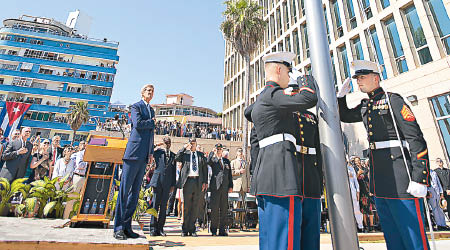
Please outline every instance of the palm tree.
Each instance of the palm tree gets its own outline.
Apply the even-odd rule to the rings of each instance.
[[[220,27],[226,40],[231,43],[233,47],[245,60],[245,83],[244,94],[245,98],[244,109],[248,107],[249,101],[251,79],[250,72],[250,55],[255,52],[263,38],[266,24],[262,17],[262,8],[255,0],[225,0],[226,10],[222,13],[225,19],[222,23]],[[244,119],[244,132],[243,145],[246,159],[248,156],[248,121]]]
[[[89,112],[87,108],[88,106],[87,102],[78,102],[74,104],[76,105],[71,105],[68,111],[67,118],[67,122],[70,126],[74,133],[73,138],[73,142],[75,139],[76,131],[83,125],[81,124],[87,123],[89,120]]]

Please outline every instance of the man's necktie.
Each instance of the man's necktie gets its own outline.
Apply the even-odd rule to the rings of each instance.
[[[192,169],[193,171],[197,171],[197,167],[196,156],[194,152],[192,152]]]

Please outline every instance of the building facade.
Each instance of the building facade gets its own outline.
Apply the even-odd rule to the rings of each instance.
[[[57,135],[61,136],[62,141],[68,141],[84,139],[90,130],[95,130],[97,121],[103,121],[114,116],[114,112],[110,112],[110,100],[113,88],[116,71],[115,65],[119,62],[118,49],[118,43],[109,41],[105,38],[101,40],[92,39],[61,23],[52,19],[41,17],[34,17],[24,15],[16,19],[7,19],[3,21],[3,26],[0,30],[0,99],[2,106],[5,101],[23,102],[33,104],[25,115],[22,125],[32,127],[32,134],[47,138]],[[65,117],[69,106],[80,101],[87,102],[91,118],[87,124],[83,124],[77,133],[77,137],[73,139],[73,133],[66,121]],[[76,19],[72,17],[71,24],[75,26]]]
[[[399,93],[409,100],[413,111],[421,127],[428,145],[433,168],[435,157],[441,157],[449,161],[450,145],[450,0],[322,0],[327,26],[327,31],[334,76],[334,86],[351,75],[350,62],[357,59],[377,61],[383,67],[382,85],[387,91]],[[291,51],[296,53],[295,67],[307,73],[312,73],[309,51],[308,34],[303,0],[258,0],[259,4],[263,7],[263,15],[268,24],[264,33],[264,41],[257,52],[252,55],[250,72],[252,78],[250,96],[252,103],[264,86],[264,64],[261,59],[264,54],[276,51]],[[230,44],[226,43],[224,70],[223,126],[237,127],[242,126],[244,98],[244,60],[235,52]],[[362,124],[342,124],[350,154],[363,155],[363,151],[368,148],[367,135]],[[347,98],[349,107],[356,106],[365,95],[360,92],[356,87]]]
[[[197,126],[204,127],[208,126],[217,127],[221,128],[222,119],[218,117],[217,113],[209,108],[194,106],[194,101],[192,96],[182,93],[180,94],[166,95],[166,104],[151,104],[155,111],[155,117],[157,121],[162,122],[177,122],[185,124],[188,126],[196,127]]]

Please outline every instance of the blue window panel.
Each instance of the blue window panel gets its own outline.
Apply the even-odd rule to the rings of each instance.
[[[55,129],[60,130],[73,131],[67,123],[51,122],[40,121],[32,120],[28,120],[24,119],[22,123],[22,127],[23,126],[34,128],[38,128]],[[78,131],[83,132],[88,132],[96,129],[96,125],[91,125],[83,124]]]
[[[37,64],[41,65],[52,66],[64,68],[70,68],[87,71],[102,72],[112,74],[116,74],[116,69],[114,68],[99,67],[95,66],[79,64],[64,62],[54,61],[35,58],[24,57],[4,54],[0,54],[0,59],[12,61],[17,61],[31,63],[35,64],[35,67]],[[34,72],[34,67],[32,71]]]
[[[0,85],[0,90],[5,91],[11,91],[13,92],[24,93],[42,95],[52,96],[59,97],[64,97],[76,99],[87,100],[101,101],[108,102],[110,101],[110,96],[106,96],[86,94],[59,91],[34,88],[27,87],[23,87],[11,85]]]
[[[390,1],[388,0],[380,0],[381,4],[383,8],[383,9],[389,7],[390,5]]]
[[[364,56],[362,47],[361,43],[360,38],[357,38],[353,40],[354,48],[356,55],[356,59],[359,60],[364,60]]]
[[[101,81],[84,79],[71,77],[53,75],[49,75],[29,72],[17,71],[10,70],[0,69],[0,75],[6,75],[22,77],[38,79],[45,80],[60,82],[66,82],[73,83],[90,85],[103,87],[107,87],[112,88],[114,83],[110,82],[105,82]]]
[[[444,46],[446,50],[447,55],[450,55],[450,19],[445,8],[443,3],[442,0],[428,0],[428,5],[430,9],[432,15],[438,31]]]
[[[427,42],[417,13],[416,9],[414,5],[411,6],[407,8],[404,11],[408,24],[413,40],[413,41],[418,53],[420,61],[422,65],[432,61],[432,58],[428,47],[427,46]]]
[[[382,67],[382,75],[383,79],[387,79],[387,75],[383,57],[382,54],[378,37],[376,30],[377,29],[373,29],[371,30],[370,31],[371,39],[372,39],[375,49],[376,55],[378,62]]]
[[[12,41],[2,40],[4,41],[0,41],[0,45],[3,45],[15,47],[33,49],[38,50],[42,50],[50,52],[61,53],[75,55],[84,56],[94,58],[98,58],[110,60],[119,61],[119,56],[100,53],[97,53],[93,51],[87,51],[68,49],[64,47],[55,47],[43,45],[36,45],[27,43],[23,43]]]
[[[385,23],[387,30],[390,39],[389,40],[396,60],[397,66],[399,73],[403,73],[408,71],[408,69],[406,61],[404,58],[404,52],[401,43],[396,24],[393,18],[389,18]]]
[[[343,47],[338,48],[338,52],[342,62],[344,76],[347,78],[348,77],[350,77],[350,70],[348,58],[347,53],[346,46],[341,46]],[[353,86],[351,83],[351,92],[353,92]]]
[[[342,25],[340,15],[339,6],[337,1],[333,1],[335,2],[332,2],[332,8],[334,9],[334,13],[336,25],[336,27],[341,27]]]

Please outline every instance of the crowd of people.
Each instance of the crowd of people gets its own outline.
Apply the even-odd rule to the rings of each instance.
[[[222,128],[221,126],[213,125],[200,125],[184,124],[180,122],[176,121],[157,121],[155,125],[155,134],[160,135],[168,135],[178,137],[185,137],[189,138],[193,137],[197,138],[208,139],[224,140],[233,141],[242,141],[243,132],[242,129],[226,128]]]
[[[357,156],[352,156],[348,162],[348,174],[354,210],[354,214],[359,232],[370,232],[381,231],[381,229],[375,203],[374,196],[370,191],[369,184],[369,159],[362,159]],[[446,225],[444,210],[446,210],[450,219],[450,196],[450,187],[449,183],[450,173],[449,169],[444,167],[444,163],[442,159],[436,158],[437,167],[430,171],[431,179],[431,184],[428,188],[428,192],[427,199],[432,217],[431,217],[434,230],[445,231],[450,231],[450,227]]]
[[[15,180],[21,178],[28,178],[24,183],[31,183],[37,180],[42,180],[46,177],[50,179],[59,177],[62,178],[68,177],[63,186],[58,188],[69,187],[74,184],[74,192],[80,192],[84,184],[86,172],[87,163],[82,161],[85,149],[85,141],[80,141],[78,146],[66,145],[62,147],[60,144],[61,139],[60,136],[54,136],[51,140],[37,136],[30,136],[32,130],[28,127],[22,127],[22,129],[13,131],[10,138],[3,137],[3,130],[0,129],[0,153],[1,157],[0,166],[1,170],[0,177],[5,178],[11,183]],[[64,214],[64,218],[68,218],[70,211],[72,211],[73,202],[68,202]]]
[[[242,141],[243,135],[243,131],[241,128],[237,129],[233,128],[223,128],[218,125],[204,125],[184,124],[180,122],[176,121],[170,121],[158,120],[155,124],[155,129],[154,131],[156,135],[167,135],[177,137],[183,137],[190,138],[192,137],[206,139],[224,140],[233,141]],[[97,121],[96,131],[115,131],[120,132],[122,131],[127,133],[131,131],[130,124],[124,123],[115,118],[116,119],[109,119],[104,122]],[[126,118],[122,117],[126,122]]]

